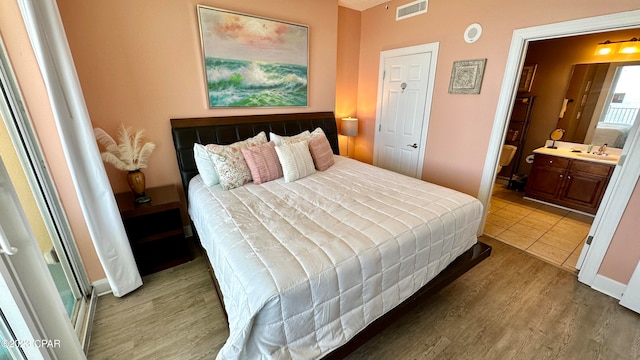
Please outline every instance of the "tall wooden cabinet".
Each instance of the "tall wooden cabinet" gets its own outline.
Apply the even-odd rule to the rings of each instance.
[[[515,100],[508,127],[505,144],[516,146],[517,150],[511,163],[507,166],[503,167],[498,176],[509,178],[514,174],[518,172],[519,165],[522,157],[524,144],[528,131],[535,100],[535,96],[518,96]]]

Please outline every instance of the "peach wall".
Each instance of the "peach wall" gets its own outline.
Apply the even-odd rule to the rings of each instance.
[[[423,179],[450,187],[474,195],[478,192],[510,43],[515,29],[635,9],[640,7],[637,0],[624,0],[613,3],[594,0],[536,1],[534,6],[523,7],[522,3],[505,0],[438,2],[430,2],[427,14],[396,22],[394,9],[406,1],[389,1],[389,10],[385,10],[385,4],[363,11],[361,37],[358,100],[358,116],[361,121],[361,130],[356,147],[356,157],[367,162],[372,162],[379,60],[380,51],[433,42],[440,43],[432,108],[423,174]],[[487,63],[481,93],[477,95],[461,95],[447,94],[453,60],[487,58]],[[466,27],[475,21],[483,25],[483,36],[471,45],[464,42],[463,33]]]
[[[478,192],[483,170],[508,53],[513,31],[517,29],[595,16],[640,9],[640,4],[635,0],[627,0],[611,2],[572,0],[559,1],[549,0],[536,1],[534,6],[523,7],[521,3],[505,0],[438,2],[430,2],[428,13],[397,22],[393,10],[406,1],[395,0],[388,2],[389,10],[385,10],[385,4],[367,10],[362,13],[358,100],[358,117],[361,123],[356,148],[356,158],[370,163],[373,158],[373,146],[379,61],[380,51],[439,41],[439,53],[430,123],[422,179],[453,188],[476,196]],[[447,94],[453,60],[487,58],[487,63],[480,95],[461,95]],[[621,224],[611,246],[619,249],[628,246],[634,229],[629,222]],[[467,26],[475,21],[483,25],[483,36],[471,45],[464,42],[463,33]],[[618,264],[623,271],[607,273],[613,279],[624,283],[626,274],[632,272],[637,263],[638,259]],[[637,187],[629,206],[635,210],[640,198]],[[617,261],[617,253],[610,251],[604,261]]]
[[[0,33],[2,37],[25,102],[26,107],[37,133],[40,144],[46,157],[47,164],[54,181],[64,209],[69,221],[75,240],[88,275],[91,281],[103,279],[105,275],[96,253],[80,207],[59,139],[53,115],[48,100],[48,96],[28,38],[16,0],[0,1]]]
[[[599,274],[624,284],[628,283],[634,270],[640,259],[640,238],[638,235],[638,219],[640,219],[640,182],[637,184],[616,231],[599,270]]]
[[[338,17],[337,67],[336,86],[336,101],[335,114],[338,119],[345,117],[357,117],[358,72],[360,45],[361,12],[339,6]],[[355,139],[348,139],[344,136],[340,136],[340,150],[341,154],[346,154],[346,141],[350,140],[349,149],[353,149],[355,143]]]
[[[157,144],[145,172],[148,187],[172,184],[181,185],[170,129],[169,119],[174,118],[319,111],[334,111],[336,90],[337,26],[338,11],[337,0],[327,1],[304,0],[238,1],[233,0],[205,1],[197,0],[161,2],[146,0],[137,1],[121,0],[110,1],[107,5],[98,2],[77,0],[58,0],[59,7],[91,119],[95,127],[100,127],[115,135],[118,127],[122,123],[137,129],[145,129],[147,139]],[[310,45],[309,106],[305,108],[228,108],[208,109],[196,7],[199,4],[300,24],[309,25]],[[129,191],[124,174],[109,165],[106,167],[114,192]]]
[[[524,154],[529,154],[535,149],[543,145],[548,138],[551,131],[556,128],[558,116],[574,64],[640,60],[640,54],[626,55],[596,56],[594,53],[595,45],[608,39],[614,41],[629,39],[638,35],[638,30],[625,30],[621,31],[585,35],[560,39],[537,41],[529,44],[525,65],[537,64],[537,70],[530,95],[536,96],[531,122],[524,149]],[[523,157],[520,162],[519,173],[528,174],[531,166],[525,162]]]

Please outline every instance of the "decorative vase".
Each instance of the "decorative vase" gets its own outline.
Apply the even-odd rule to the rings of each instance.
[[[152,200],[145,194],[145,176],[143,172],[138,169],[138,170],[129,171],[127,174],[127,181],[131,189],[134,194],[134,203],[146,203]]]

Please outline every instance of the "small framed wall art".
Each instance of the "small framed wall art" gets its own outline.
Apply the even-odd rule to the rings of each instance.
[[[198,12],[208,104],[210,108],[225,107],[271,107],[308,106],[308,26],[302,25],[198,5]]]
[[[450,80],[449,91],[450,94],[479,94],[481,86],[486,63],[486,59],[477,59],[475,60],[454,61]]]
[[[537,69],[537,65],[528,65],[523,67],[522,73],[520,79],[518,87],[518,92],[530,92],[532,87],[534,77]]]

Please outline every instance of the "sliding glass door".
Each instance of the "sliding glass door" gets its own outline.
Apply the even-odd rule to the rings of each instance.
[[[0,157],[0,315],[0,336],[2,336],[2,356],[11,359],[84,359],[85,355],[74,328],[69,320],[69,316],[43,258],[36,240],[3,162]]]
[[[18,202],[24,212],[35,242],[39,261],[46,265],[41,270],[54,285],[55,294],[62,303],[68,321],[75,329],[84,347],[88,346],[88,335],[92,304],[91,300],[92,289],[83,265],[69,224],[59,199],[55,185],[47,168],[45,159],[32,124],[1,38],[0,39],[0,157],[4,158],[9,178],[15,186]]]

